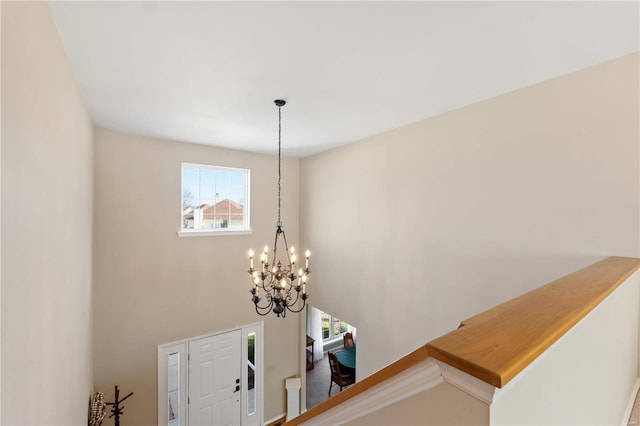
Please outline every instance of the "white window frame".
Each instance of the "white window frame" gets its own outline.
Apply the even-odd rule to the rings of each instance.
[[[180,169],[180,184],[181,188],[180,195],[180,216],[179,229],[177,232],[178,236],[183,237],[231,235],[244,235],[253,233],[250,222],[250,169],[228,167],[194,163],[182,162]],[[243,207],[243,221],[247,227],[239,229],[220,228],[212,229],[183,229],[183,218],[184,212],[183,208],[184,192],[183,175],[185,167],[192,167],[204,169],[235,171],[239,171],[245,173],[245,204]]]
[[[325,314],[329,316],[329,337],[325,338],[323,337],[322,341],[324,346],[325,345],[330,344],[342,338],[346,332],[348,332],[348,330],[349,324],[345,321],[335,317],[332,315],[325,312],[322,313]],[[343,332],[336,335],[333,335],[333,327],[332,327],[334,319],[343,322],[348,325],[347,326],[347,331]]]

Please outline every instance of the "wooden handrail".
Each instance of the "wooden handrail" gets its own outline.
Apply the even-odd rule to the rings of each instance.
[[[432,341],[427,344],[429,355],[497,387],[503,387],[601,302],[640,267],[640,258],[610,257],[463,321],[459,328]]]
[[[317,415],[318,415],[343,402],[358,395],[376,385],[402,372],[428,358],[426,346],[421,347],[380,370],[332,397],[313,407],[304,413],[284,424],[287,425],[297,425]]]
[[[502,387],[519,373],[592,310],[640,267],[640,258],[610,257],[605,259],[463,321],[459,328],[432,341],[386,367],[284,424],[298,425],[336,406],[430,357],[440,360],[497,387]]]

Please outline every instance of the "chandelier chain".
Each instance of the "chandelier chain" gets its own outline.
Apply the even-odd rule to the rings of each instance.
[[[278,106],[278,215],[277,226],[280,227],[282,226],[281,219],[281,106]]]

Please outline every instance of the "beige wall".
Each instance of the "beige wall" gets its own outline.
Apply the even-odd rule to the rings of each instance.
[[[87,421],[87,404],[92,385],[91,340],[92,125],[80,96],[46,2],[2,2],[2,166],[2,216],[1,220],[2,270],[2,425],[84,425]]]
[[[609,255],[640,256],[639,89],[638,53],[481,102],[337,149],[301,160],[301,230],[304,245],[313,249],[316,290],[313,304],[358,327],[358,374],[360,379],[443,333],[456,328],[460,320]]]
[[[158,345],[261,320],[250,302],[247,252],[251,248],[258,252],[266,243],[272,248],[276,223],[277,159],[271,156],[129,135],[98,129],[95,133],[94,300],[95,324],[94,357],[96,389],[109,390],[117,383],[124,392],[135,392],[127,407],[126,419],[128,424],[145,425],[157,424],[157,377],[156,362]],[[181,161],[251,169],[251,225],[254,231],[253,235],[200,237],[177,237],[181,208]],[[285,412],[284,379],[298,372],[298,322],[295,316],[279,319],[270,314],[265,321],[265,420]],[[289,242],[297,246],[298,230],[298,188],[299,160],[284,158],[283,162],[282,197],[282,220]]]
[[[490,406],[491,425],[529,424],[534,425],[602,425],[627,424],[623,416],[638,374],[638,301],[640,297],[640,271],[636,273],[629,279],[501,391],[500,398]]]
[[[489,406],[483,402],[444,381],[433,388],[391,405],[371,414],[365,416],[350,424],[355,426],[360,425],[365,426],[412,425],[421,426],[434,425],[469,425],[480,426],[489,424]]]

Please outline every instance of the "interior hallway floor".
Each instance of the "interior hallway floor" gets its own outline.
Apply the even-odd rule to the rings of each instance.
[[[331,376],[328,357],[326,354],[322,359],[315,361],[314,368],[306,372],[306,398],[307,410],[329,398],[328,394],[330,385]],[[340,392],[340,388],[334,383],[331,390],[331,396],[334,396]]]

